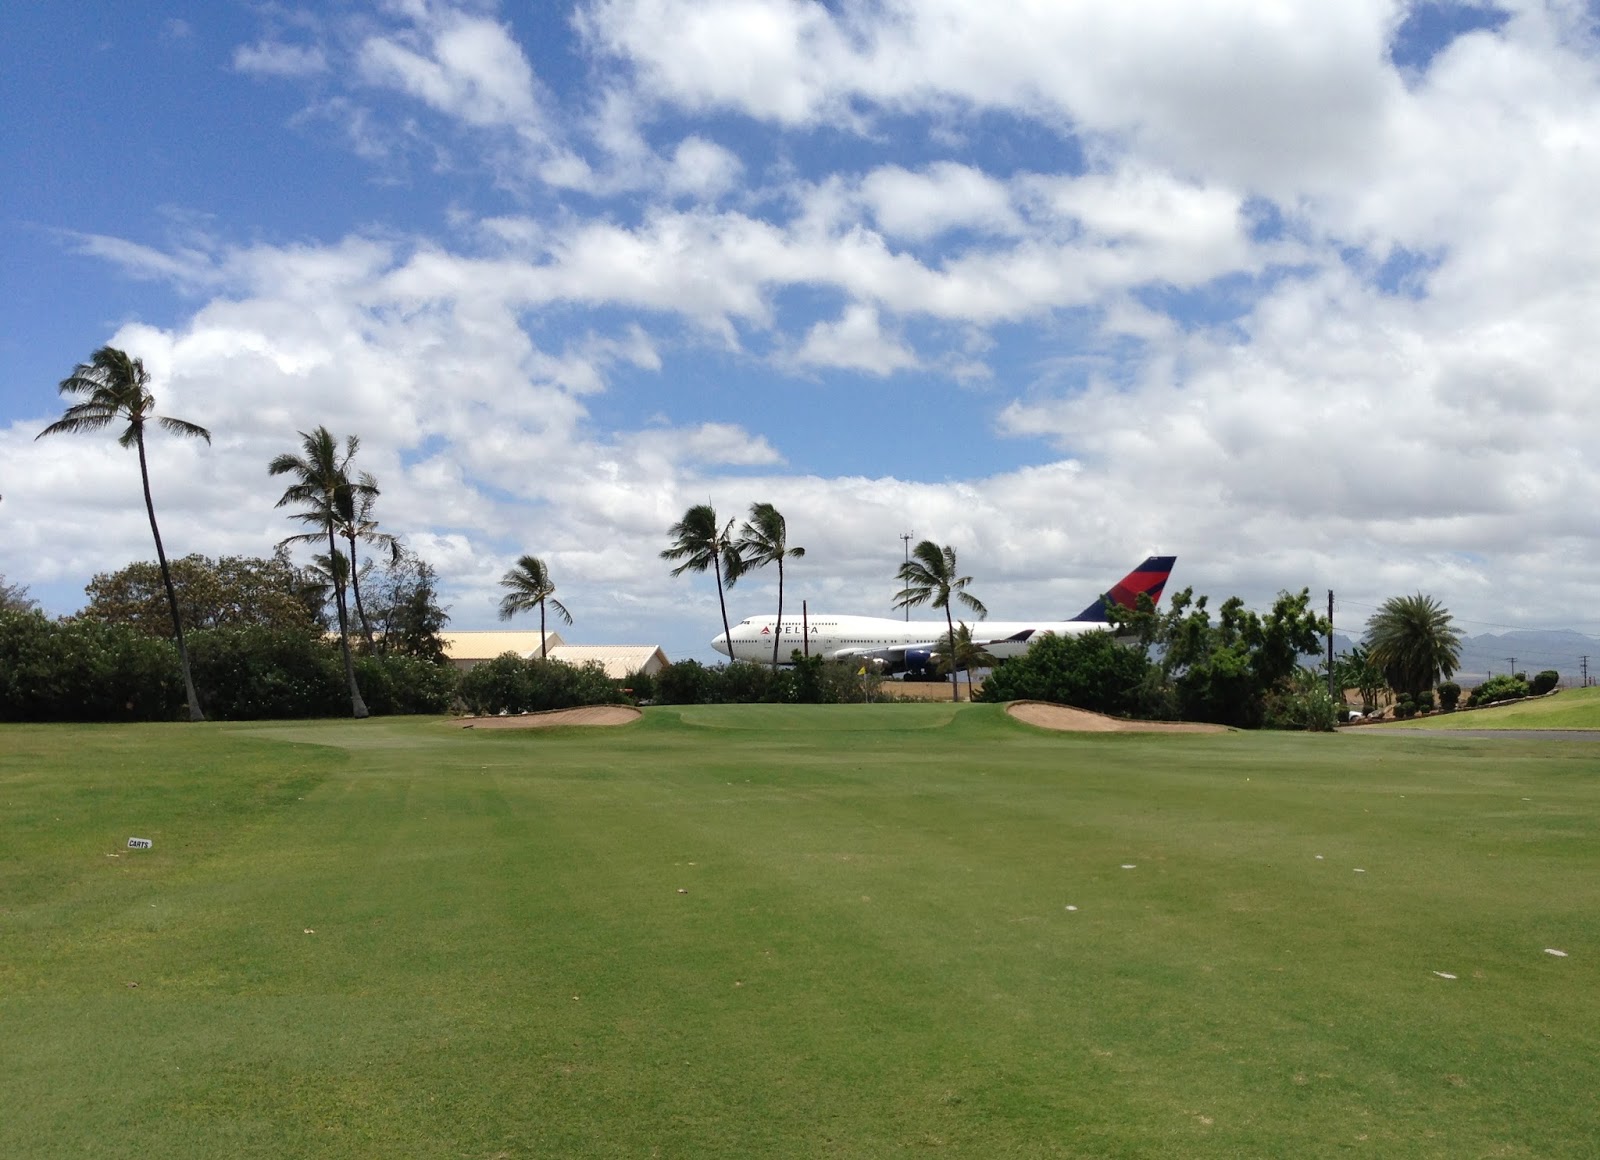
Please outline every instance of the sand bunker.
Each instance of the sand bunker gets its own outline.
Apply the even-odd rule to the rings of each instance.
[[[1227,726],[1186,722],[1157,722],[1124,720],[1070,707],[1040,701],[1019,701],[1007,705],[1006,713],[1025,723],[1050,730],[1080,732],[1158,732],[1181,733],[1229,733]]]
[[[493,729],[526,729],[571,726],[611,726],[631,723],[641,716],[640,710],[631,706],[599,705],[512,716],[471,717],[459,719],[456,723],[460,728]]]

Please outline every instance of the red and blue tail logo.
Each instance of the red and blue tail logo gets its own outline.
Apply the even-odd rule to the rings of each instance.
[[[1108,601],[1130,609],[1135,607],[1139,595],[1147,594],[1153,603],[1159,603],[1166,582],[1175,564],[1176,556],[1153,556],[1148,558],[1115,585],[1104,595],[1071,620],[1075,621],[1106,622]]]

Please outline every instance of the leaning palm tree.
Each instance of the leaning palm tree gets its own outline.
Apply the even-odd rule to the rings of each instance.
[[[1413,596],[1392,597],[1384,602],[1369,620],[1363,642],[1370,663],[1382,671],[1391,688],[1398,693],[1415,695],[1432,687],[1436,680],[1451,678],[1459,664],[1461,639],[1454,627],[1450,613],[1430,597],[1418,593]]]
[[[778,568],[778,607],[773,639],[773,666],[778,667],[784,597],[784,558],[801,558],[806,554],[803,547],[786,547],[786,520],[771,503],[756,503],[751,506],[751,518],[743,524],[736,544],[746,569],[763,567],[770,563],[776,563]]]
[[[509,620],[518,612],[531,611],[537,606],[540,615],[541,659],[547,657],[545,609],[547,602],[567,625],[571,625],[573,620],[569,612],[554,596],[556,589],[543,562],[535,556],[525,555],[520,557],[515,568],[507,572],[500,582],[501,586],[509,590],[500,603],[499,616],[501,620]]]
[[[152,419],[167,433],[211,441],[207,429],[181,419],[154,415],[155,400],[148,390],[150,378],[140,359],[130,357],[124,351],[107,346],[95,351],[89,363],[79,365],[57,387],[62,395],[81,399],[66,409],[64,416],[41,431],[35,439],[54,434],[101,430],[116,421],[128,421],[117,441],[122,447],[137,447],[145,503],[169,607],[184,681],[190,721],[204,720],[193,682],[175,591],[153,507],[144,437],[145,422]]]
[[[900,567],[896,576],[906,585],[896,596],[895,609],[907,609],[929,603],[933,608],[945,610],[950,640],[955,640],[955,629],[950,610],[950,601],[954,597],[981,617],[987,617],[987,607],[965,590],[971,581],[971,576],[959,576],[955,551],[950,546],[942,547],[930,540],[924,540],[911,552],[911,558]],[[952,675],[952,698],[959,701],[959,689]]]
[[[361,570],[357,563],[357,539],[374,546],[386,548],[389,552],[392,565],[400,560],[401,548],[399,538],[391,534],[380,532],[372,510],[378,493],[375,476],[363,470],[356,485],[340,488],[335,501],[341,533],[347,541],[350,564],[350,585],[358,621],[369,653],[375,651],[374,637],[363,604],[360,585]]]
[[[281,454],[268,463],[269,475],[291,474],[294,478],[276,505],[281,508],[291,504],[305,505],[293,517],[317,530],[286,538],[282,543],[326,541],[337,614],[342,657],[351,696],[353,716],[360,719],[370,715],[357,683],[349,642],[349,621],[345,596],[345,582],[349,569],[337,565],[344,555],[339,551],[336,538],[344,513],[360,502],[358,497],[368,485],[363,481],[351,482],[348,465],[359,447],[358,436],[347,436],[342,453],[337,439],[323,425],[310,433],[300,432],[303,455]]]
[[[714,508],[709,503],[690,507],[682,519],[670,528],[668,534],[674,538],[673,546],[659,553],[663,559],[685,561],[671,573],[675,578],[687,571],[702,572],[711,568],[716,580],[728,657],[732,660],[731,635],[727,617],[724,588],[733,586],[745,566],[740,547],[732,536],[733,520],[721,526]]]

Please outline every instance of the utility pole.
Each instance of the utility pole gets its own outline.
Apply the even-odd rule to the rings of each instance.
[[[1336,706],[1341,705],[1342,697],[1335,691],[1333,622],[1334,608],[1334,594],[1331,588],[1328,592],[1328,621],[1329,625],[1327,653],[1328,677],[1329,694]]]
[[[1580,657],[1581,687],[1589,687],[1588,666],[1588,655],[1585,654]]]
[[[1507,658],[1510,668],[1510,675],[1514,678],[1516,675],[1517,669],[1516,671],[1515,657],[1509,657]]]
[[[909,532],[900,534],[905,550],[905,564],[909,566],[909,546],[914,534]],[[905,607],[905,620],[909,623],[909,603]]]

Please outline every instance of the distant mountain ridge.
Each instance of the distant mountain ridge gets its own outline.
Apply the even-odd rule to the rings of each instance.
[[[1592,681],[1600,676],[1600,639],[1570,630],[1511,630],[1501,633],[1462,637],[1459,670],[1453,679],[1467,688],[1488,680],[1491,675],[1521,672],[1530,675],[1549,669],[1560,672],[1563,686],[1579,686],[1582,680],[1584,655],[1588,657],[1588,675]],[[1335,631],[1334,638],[1336,655],[1348,652],[1359,640]]]

